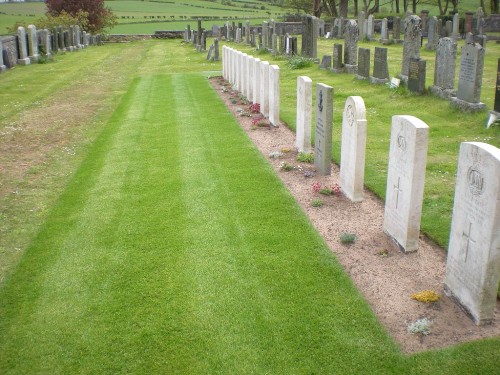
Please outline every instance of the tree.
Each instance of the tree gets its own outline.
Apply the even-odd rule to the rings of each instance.
[[[81,25],[85,30],[94,33],[101,32],[105,29],[113,26],[116,22],[116,17],[110,8],[104,6],[104,0],[45,0],[47,7],[47,13],[52,16],[58,16],[63,11],[74,17],[80,12],[86,12],[88,15],[88,21],[87,25]]]
[[[289,8],[293,8],[294,9],[299,13],[302,11],[306,13],[310,13],[312,8],[313,4],[312,0],[285,0],[285,6]]]

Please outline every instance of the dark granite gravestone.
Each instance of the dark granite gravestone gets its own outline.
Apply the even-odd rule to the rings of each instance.
[[[356,21],[349,20],[346,26],[344,37],[345,40],[344,59],[345,68],[348,73],[356,73],[357,69],[357,62],[358,42],[359,30]]]
[[[426,61],[418,58],[410,58],[409,66],[408,85],[408,89],[412,92],[419,94],[424,93],[425,89],[426,67]]]
[[[343,57],[342,48],[342,44],[334,44],[333,49],[333,63],[332,72],[338,73],[342,73],[344,70]]]
[[[308,15],[303,17],[302,47],[301,54],[302,56],[312,58],[317,58],[317,42],[319,23],[317,18],[313,16]]]
[[[389,81],[389,77],[387,57],[387,48],[375,47],[374,60],[374,65],[373,74],[370,78],[371,83],[384,84]]]
[[[358,79],[366,80],[369,79],[370,67],[370,49],[368,48],[359,48],[358,53],[358,65],[356,77]]]
[[[319,67],[321,69],[325,69],[329,70],[331,68],[332,62],[332,56],[328,55],[324,55],[326,56],[323,56],[321,63]]]

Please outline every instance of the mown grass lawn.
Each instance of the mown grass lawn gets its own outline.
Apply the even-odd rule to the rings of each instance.
[[[221,67],[175,41],[153,41],[109,46],[119,56],[124,51],[137,51],[133,66],[122,68],[130,59],[115,59],[114,70],[128,76],[115,89],[114,100],[103,101],[105,121],[92,143],[82,150],[86,152],[21,259],[0,288],[0,373],[272,373],[405,374],[495,374],[500,353],[500,339],[483,340],[443,350],[405,356],[398,349],[275,174],[218,99],[201,71],[212,71]],[[32,68],[36,78],[36,66],[10,71],[11,80]],[[46,95],[57,95],[66,85],[54,85]],[[100,50],[80,51],[79,61]],[[104,74],[94,84],[102,85],[113,76]],[[62,58],[58,64],[76,63],[73,56]],[[35,95],[26,87],[25,95]]]

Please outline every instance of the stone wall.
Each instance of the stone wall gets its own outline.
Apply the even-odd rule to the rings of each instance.
[[[489,17],[485,18],[485,22],[484,29],[485,32],[500,32],[500,15],[490,15]]]

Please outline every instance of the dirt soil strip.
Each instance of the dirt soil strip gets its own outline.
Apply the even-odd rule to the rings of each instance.
[[[211,78],[212,85],[241,126],[268,161],[312,222],[372,308],[381,322],[405,353],[410,353],[446,347],[455,344],[490,337],[500,336],[500,303],[497,299],[494,322],[490,325],[477,327],[453,301],[444,295],[446,253],[431,241],[421,236],[418,252],[403,254],[397,246],[383,231],[384,203],[366,188],[364,202],[353,203],[343,196],[326,197],[312,190],[311,185],[316,182],[329,187],[339,183],[339,167],[333,163],[331,176],[316,176],[309,178],[304,177],[304,170],[315,169],[309,164],[296,162],[295,134],[281,122],[279,128],[259,127],[252,125],[252,118],[241,114],[248,111],[249,104],[239,100],[239,93],[233,90],[230,85],[220,77]],[[410,334],[407,329],[408,324],[425,317],[431,320],[431,334],[426,336]],[[410,298],[411,294],[430,289],[435,291],[443,297],[437,303],[422,303]],[[355,233],[357,238],[353,245],[341,245],[339,238],[343,232]],[[278,159],[269,158],[271,151],[291,150]],[[295,167],[292,171],[286,172],[279,169],[283,161]],[[320,198],[325,204],[321,207],[313,207],[310,202]]]

